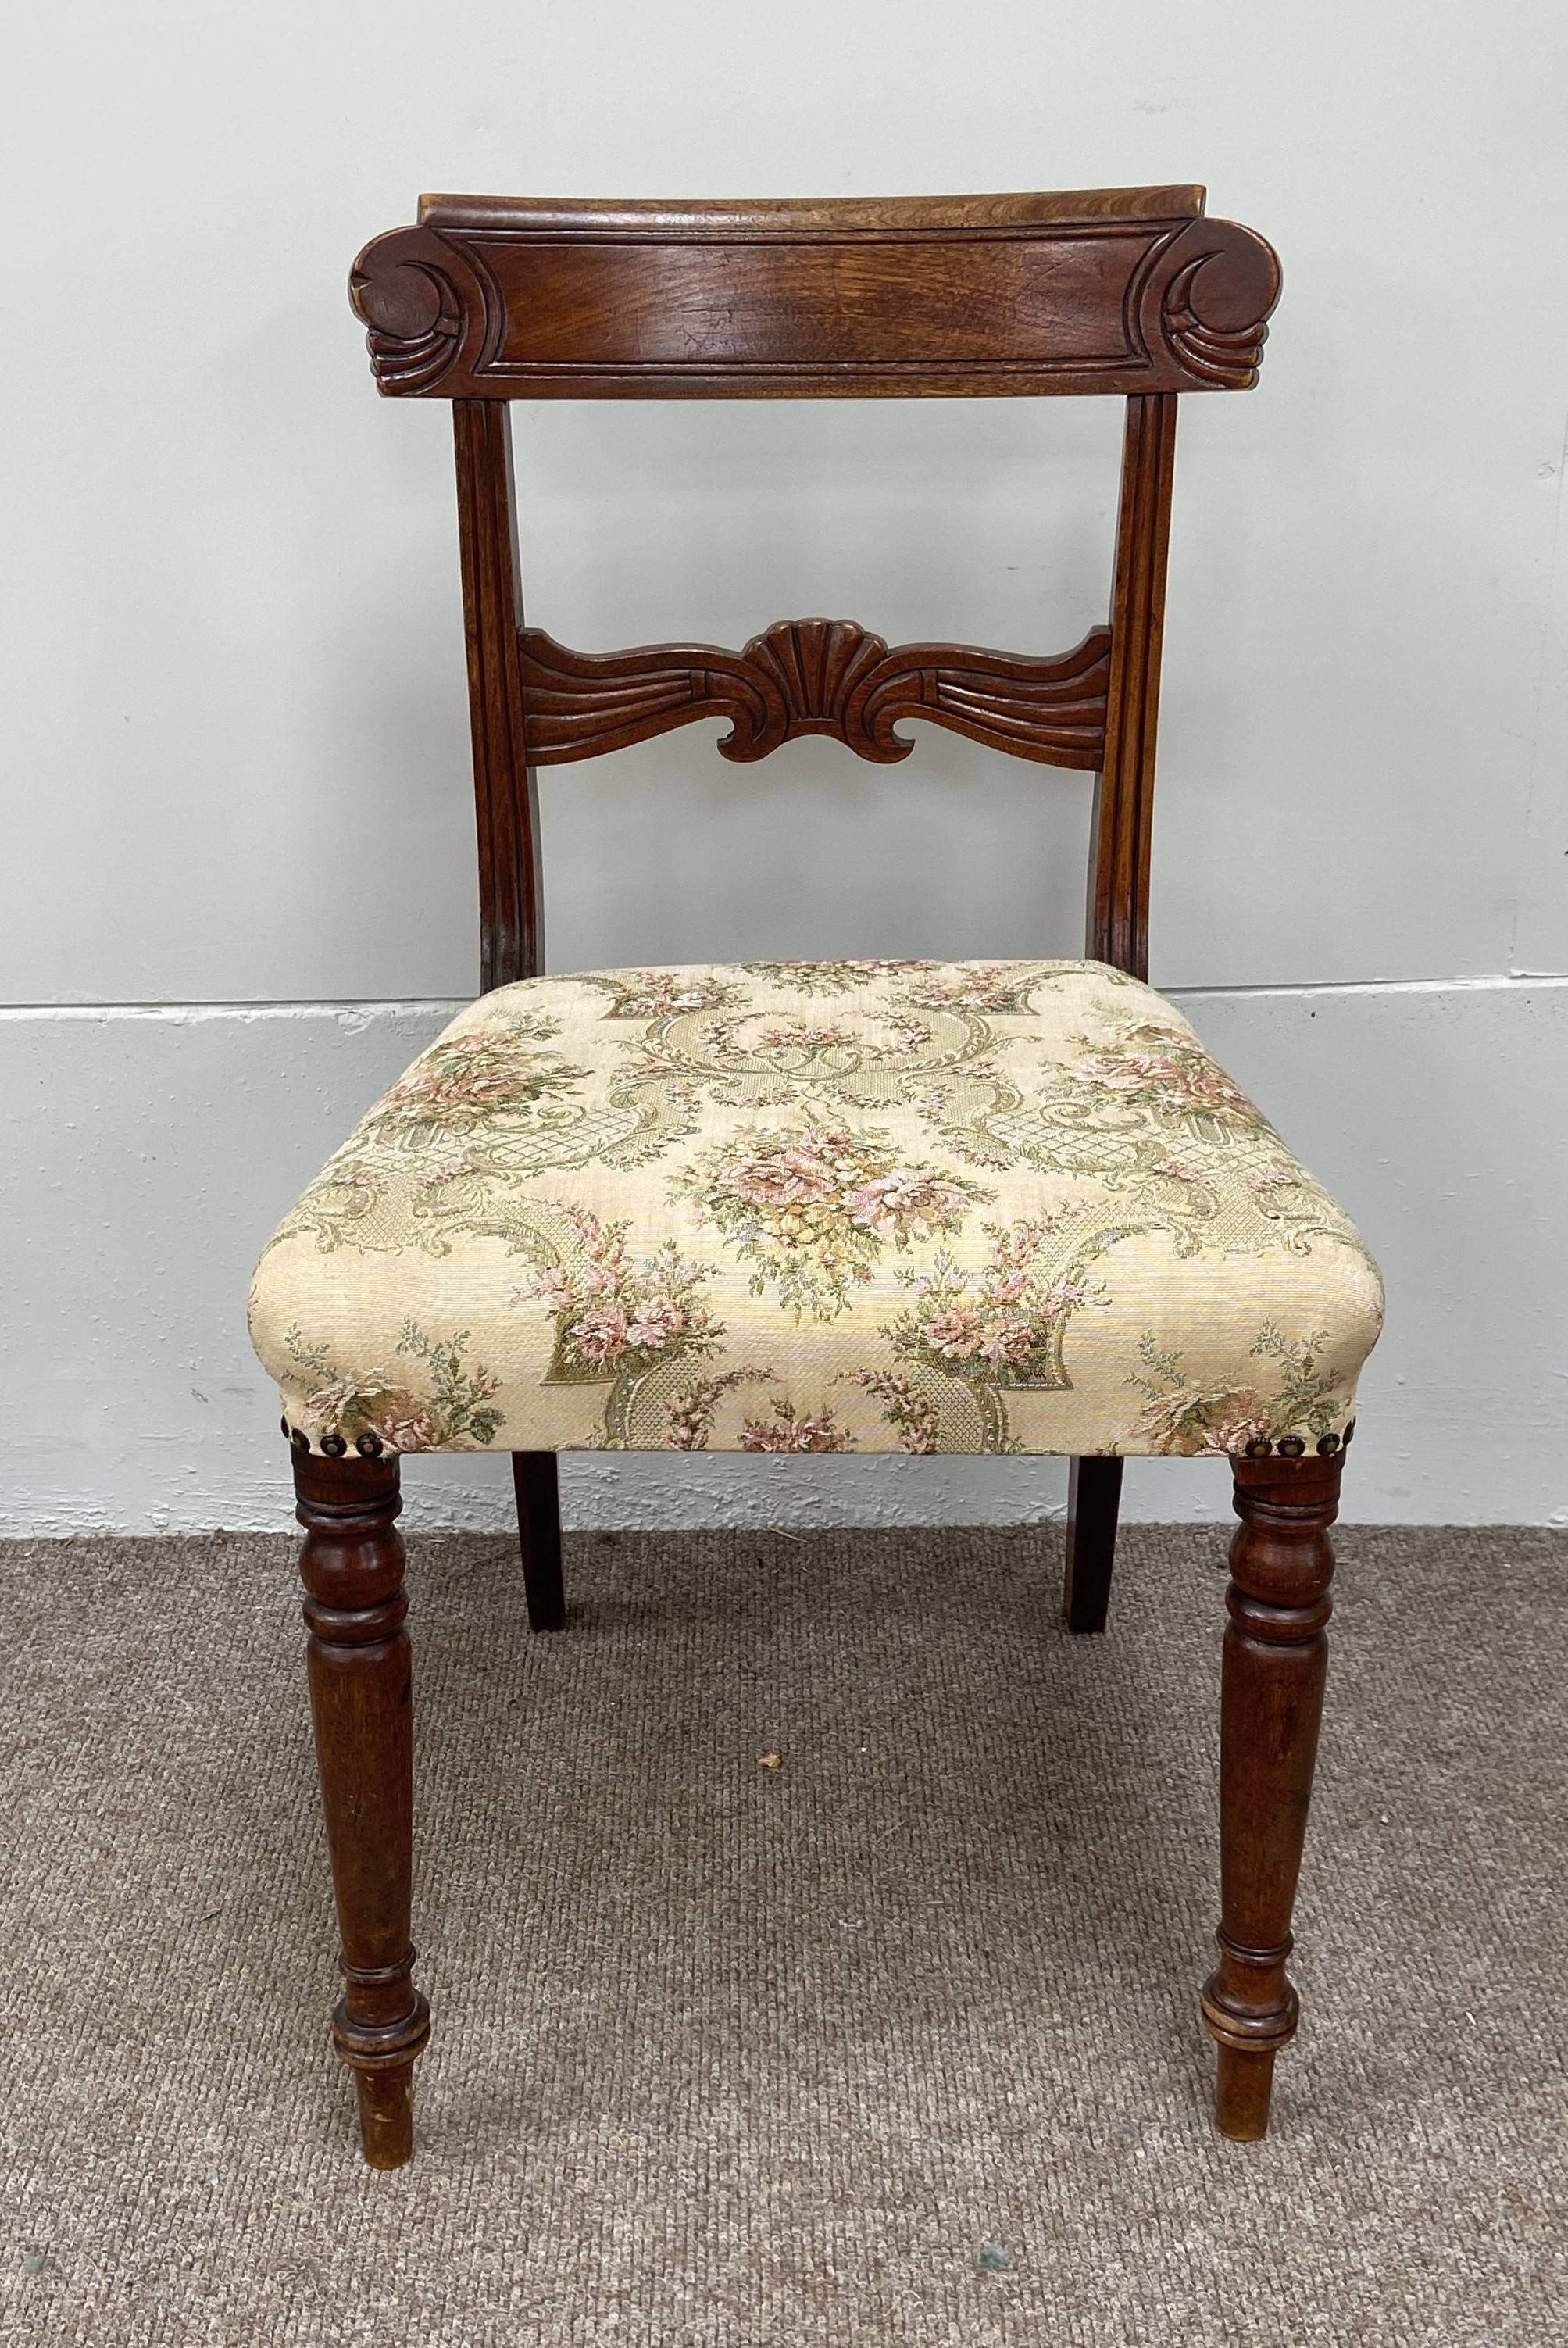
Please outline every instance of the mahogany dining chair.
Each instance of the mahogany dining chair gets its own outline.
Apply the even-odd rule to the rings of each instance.
[[[1355,1228],[1145,977],[1155,739],[1177,407],[1181,396],[1251,388],[1281,280],[1272,248],[1248,229],[1206,217],[1202,187],[934,199],[610,203],[439,196],[359,255],[350,284],[382,393],[452,403],[477,805],[483,991],[361,1123],[268,1242],[251,1296],[253,1342],[282,1397],[302,1524],[310,1687],[346,1982],[333,2035],[356,2079],[365,2158],[390,2168],[412,2150],[411,2070],[430,2030],[410,1948],[412,1770],[398,1459],[403,1452],[500,1449],[513,1454],[528,1609],[540,1632],[564,1621],[556,1464],[562,1449],[1054,1454],[1071,1459],[1065,1612],[1075,1632],[1104,1628],[1125,1457],[1209,1454],[1230,1460],[1236,1510],[1221,1689],[1221,1929],[1201,2013],[1219,2048],[1218,2127],[1238,2139],[1264,2134],[1274,2059],[1298,2025],[1286,1964],[1324,1689],[1334,1519],[1358,1373],[1380,1327],[1381,1282]],[[1126,400],[1109,623],[1054,656],[886,641],[851,620],[780,620],[735,652],[696,643],[583,654],[522,623],[507,404],[544,399],[954,398],[1068,395]],[[813,733],[884,765],[909,756],[911,719],[1095,779],[1087,960],[764,962],[544,975],[536,774],[707,718],[727,722],[720,755],[745,764]]]

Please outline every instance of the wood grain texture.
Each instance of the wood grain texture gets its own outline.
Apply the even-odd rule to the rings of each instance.
[[[298,1518],[307,1532],[301,1557],[313,1720],[341,1939],[345,1992],[332,2017],[335,2051],[356,2076],[363,2156],[376,2168],[398,2168],[412,2151],[411,2068],[429,2036],[428,2005],[413,1985],[410,1927],[412,1833],[411,1662],[403,1589],[404,1549],[395,1523],[401,1506],[397,1458],[326,1458],[296,1447],[293,1454]]]
[[[537,788],[528,757],[523,693],[517,646],[522,618],[509,411],[492,402],[461,401],[454,404],[459,530],[475,788],[481,922],[480,992],[540,973],[543,966],[543,914]]]
[[[456,398],[1004,396],[1243,388],[1254,381],[1280,274],[1273,251],[1250,230],[1201,215],[1201,191],[1179,188],[1055,197],[866,202],[603,205],[463,198],[426,200],[421,223],[376,239],[357,259],[350,283],[379,386],[388,396]]]
[[[1202,1991],[1202,2019],[1221,2049],[1216,2116],[1222,2133],[1238,2140],[1255,2140],[1266,2131],[1274,2056],[1295,2033],[1300,2007],[1285,1965],[1293,1944],[1290,1928],[1309,1807],[1325,1687],[1334,1558],[1327,1533],[1337,1513],[1343,1453],[1332,1456],[1233,1460],[1234,1506],[1242,1522],[1233,1540],[1222,1680],[1220,1963]]]
[[[1177,408],[1176,396],[1163,394],[1130,399],[1127,407],[1112,608],[1112,636],[1104,765],[1096,788],[1087,947],[1089,955],[1147,980],[1149,902],[1157,725]]]
[[[906,234],[982,229],[1200,217],[1203,213],[1207,191],[1198,183],[1087,191],[974,193],[959,196],[655,200],[615,201],[431,193],[420,196],[417,217],[420,226],[578,232],[779,236],[851,231]]]
[[[1058,766],[1095,769],[1102,757],[1112,642],[1109,630],[1096,629],[1069,654],[1038,659],[951,644],[912,644],[893,648],[853,622],[811,619],[774,624],[736,654],[701,644],[669,644],[601,655],[571,652],[537,629],[521,631],[520,644],[529,757],[536,767],[592,757],[704,718],[726,717],[732,727],[717,747],[730,761],[755,762],[800,735],[830,735],[872,763],[896,764],[916,747],[894,730],[899,720],[918,716],[1019,757]]]

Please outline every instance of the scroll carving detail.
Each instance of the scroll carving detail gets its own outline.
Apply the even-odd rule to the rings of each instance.
[[[485,339],[487,306],[485,290],[466,254],[431,230],[415,228],[378,237],[359,254],[350,278],[350,298],[356,314],[365,325],[373,374],[381,391],[387,396],[416,396],[432,391],[459,361],[471,367]]]
[[[530,760],[536,765],[566,763],[611,751],[706,717],[727,716],[732,727],[717,747],[731,761],[755,762],[799,735],[829,734],[871,763],[896,764],[916,747],[894,730],[898,720],[918,716],[991,747],[1040,763],[1095,770],[1103,756],[1111,633],[1097,627],[1072,653],[1036,659],[952,644],[917,644],[893,648],[853,622],[814,619],[772,625],[736,654],[714,646],[674,644],[601,655],[572,652],[538,629],[523,629],[519,638]]]
[[[1150,294],[1158,290],[1158,334],[1194,388],[1246,389],[1256,382],[1270,315],[1281,292],[1278,261],[1267,242],[1252,232],[1225,221],[1200,220],[1180,232],[1160,256]],[[1146,310],[1146,332],[1154,325]]]

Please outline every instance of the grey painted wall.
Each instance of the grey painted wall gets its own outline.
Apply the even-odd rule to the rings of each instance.
[[[245,1275],[264,1230],[352,1117],[470,986],[478,953],[449,429],[441,407],[377,403],[342,288],[352,252],[433,185],[581,193],[900,191],[1207,178],[1212,203],[1272,235],[1287,283],[1258,393],[1185,403],[1179,460],[1153,924],[1154,973],[1362,1221],[1390,1277],[1390,1330],[1370,1372],[1350,1509],[1367,1517],[1549,1519],[1568,1502],[1568,1290],[1560,1212],[1568,1098],[1568,558],[1560,553],[1568,308],[1557,299],[1568,16],[1534,0],[1367,10],[1336,1],[1070,9],[1057,0],[975,0],[962,20],[927,0],[746,13],[706,0],[576,8],[460,0],[436,43],[408,1],[64,4],[18,27],[1,104],[14,188],[9,314],[27,323],[5,376],[5,565],[0,726],[6,853],[0,963],[5,1100],[18,1117],[0,1246],[17,1250],[1,1344],[11,1527],[282,1522],[273,1416],[240,1334]],[[1104,609],[1118,418],[1109,403],[519,410],[526,584],[532,617],[585,648],[688,633],[736,644],[773,617],[830,610],[897,635],[1062,646]],[[907,767],[874,771],[810,741],[738,773],[696,731],[545,779],[553,967],[735,954],[1075,952],[1088,793],[927,730]],[[1039,1516],[1060,1502],[1054,1464],[710,1461],[685,1483],[655,1463],[574,1463],[568,1506],[581,1518]],[[1130,1478],[1143,1514],[1222,1510],[1222,1470],[1171,1463]],[[412,1470],[429,1509],[477,1522],[498,1503],[486,1467]]]

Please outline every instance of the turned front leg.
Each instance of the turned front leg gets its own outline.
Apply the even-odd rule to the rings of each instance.
[[[1221,1962],[1202,1993],[1203,2019],[1219,2045],[1217,2118],[1222,2134],[1243,2141],[1262,2138],[1267,2127],[1274,2055],[1297,2029],[1298,2000],[1284,1969],[1292,1946],[1290,1926],[1309,1806],[1326,1676],[1333,1556],[1326,1532],[1336,1514],[1342,1460],[1336,1448],[1331,1455],[1235,1460],[1234,1508],[1243,1521],[1233,1540],[1222,1690],[1222,1921],[1218,1935]]]
[[[392,2169],[408,2160],[412,2148],[411,2066],[430,2034],[428,2005],[413,1986],[410,1939],[412,1812],[410,1648],[405,1624],[404,1545],[394,1522],[400,1509],[397,1459],[316,1457],[296,1444],[294,1459],[298,1516],[307,1533],[299,1566],[304,1584],[311,1700],[346,1987],[332,2018],[335,2051],[356,2074],[363,2151],[371,2167]]]

